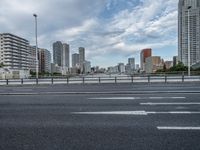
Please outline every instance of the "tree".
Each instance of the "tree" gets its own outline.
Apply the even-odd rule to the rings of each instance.
[[[185,65],[181,62],[177,62],[179,63],[175,66],[170,68],[170,71],[187,71],[188,69],[188,67],[187,66],[183,66]]]
[[[3,68],[5,65],[2,63],[0,63],[0,68]]]

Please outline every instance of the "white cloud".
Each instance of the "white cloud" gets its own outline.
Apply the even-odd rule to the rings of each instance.
[[[143,48],[149,47],[154,48],[161,48],[170,45],[177,45],[177,8],[178,0],[127,0],[126,3],[128,8],[124,8],[116,11],[112,10],[113,7],[118,7],[118,2],[124,2],[124,0],[55,0],[15,0],[9,1],[5,0],[1,0],[0,11],[0,26],[1,32],[10,32],[26,38],[34,44],[34,19],[32,15],[34,13],[38,13],[38,25],[39,45],[44,48],[51,49],[51,44],[58,40],[71,44],[72,53],[76,51],[79,46],[83,46],[87,49],[86,53],[89,60],[96,57],[105,59],[106,56],[114,56],[118,55],[126,57]],[[103,11],[109,11],[109,13],[114,13],[107,18],[105,12],[102,16]]]

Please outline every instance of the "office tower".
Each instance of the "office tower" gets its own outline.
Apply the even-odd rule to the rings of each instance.
[[[184,65],[188,66],[188,47],[190,44],[190,65],[192,65],[200,61],[200,0],[179,0],[178,9],[178,57],[179,61],[183,62]]]
[[[81,47],[79,47],[79,61],[81,65],[85,60],[85,48]]]
[[[129,58],[128,61],[128,65],[130,65],[130,68],[131,70],[135,70],[135,58]]]
[[[81,47],[79,47],[79,60],[80,70],[82,74],[84,72],[83,68],[84,70],[83,66],[84,68],[83,64],[85,60],[85,48]]]
[[[147,58],[152,56],[152,49],[150,48],[146,48],[148,49],[143,49],[140,54],[140,57],[141,61],[140,59],[141,63],[141,70],[145,70],[146,57]]]
[[[54,64],[57,64],[58,66],[62,66],[63,63],[62,62],[63,49],[63,45],[62,42],[58,41],[54,43],[53,44],[53,60]]]
[[[78,66],[79,66],[79,54],[75,53],[76,54],[72,54],[72,68],[74,68]]]
[[[44,73],[45,72],[49,72],[50,74],[51,70],[51,54],[48,50],[44,49],[39,49],[41,48],[38,49],[39,53],[39,72]]]
[[[0,63],[1,63],[6,67],[10,69],[15,69],[19,70],[21,69],[25,70],[29,69],[29,41],[25,39],[9,33],[4,33],[0,34]]]
[[[63,45],[62,56],[61,54],[62,62],[62,67],[66,67],[69,68],[70,66],[70,56],[69,52],[70,54],[69,45],[65,43]]]

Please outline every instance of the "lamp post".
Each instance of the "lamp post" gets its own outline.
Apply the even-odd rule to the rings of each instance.
[[[36,45],[36,79],[38,79],[38,48],[37,35],[37,14],[33,14],[33,15],[35,18],[35,31]]]
[[[190,67],[190,9],[193,7],[189,6],[188,7],[188,76],[190,76],[191,75],[190,70],[191,70]]]

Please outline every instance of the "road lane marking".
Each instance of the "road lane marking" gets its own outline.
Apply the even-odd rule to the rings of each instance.
[[[73,112],[70,114],[75,114],[90,115],[146,115],[148,114],[144,111],[110,111],[106,112]]]
[[[184,99],[187,97],[98,97],[94,98],[87,98],[92,100],[94,99],[95,100],[131,100],[146,99]]]
[[[190,102],[184,103],[158,103],[149,102],[145,103],[140,103],[140,105],[200,105],[200,103],[196,102],[197,103],[193,102],[189,103]]]
[[[100,97],[98,98],[87,98],[90,99],[103,100],[116,100],[114,99],[119,100],[124,100],[122,99],[127,100],[142,99],[139,97]]]
[[[158,126],[157,129],[160,130],[200,130],[200,127],[183,127],[171,126],[167,126],[169,127],[165,126],[167,127],[163,126]]]
[[[149,99],[185,99],[187,97],[149,97]]]
[[[148,115],[163,114],[180,114],[185,115],[196,114],[200,114],[200,110],[198,113],[198,111],[194,112],[196,111],[169,111],[163,112],[147,111],[104,111],[100,112],[71,112],[71,114],[82,115]]]
[[[200,114],[200,112],[190,111],[175,111],[161,112],[153,112],[149,111],[151,112],[147,112],[147,114]]]

